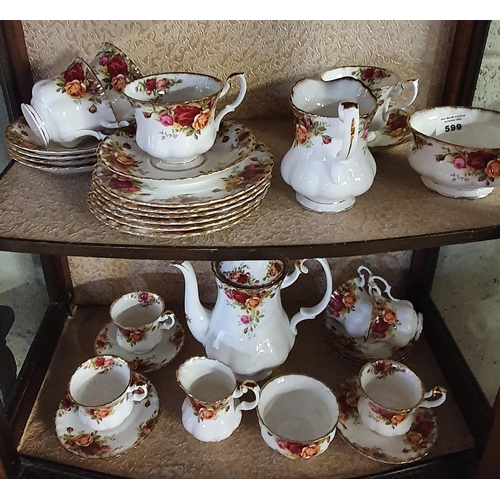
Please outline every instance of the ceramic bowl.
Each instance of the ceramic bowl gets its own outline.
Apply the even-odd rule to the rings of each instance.
[[[422,181],[426,187],[445,196],[457,198],[481,198],[491,193],[496,185],[500,185],[500,112],[478,108],[444,106],[420,110],[410,115],[409,124],[414,139],[408,145],[407,156],[412,168],[421,175]]]
[[[298,374],[288,374],[273,379],[266,383],[262,389],[259,403],[257,407],[257,413],[262,437],[268,446],[289,459],[308,459],[325,452],[335,435],[339,412],[336,396],[327,386],[318,380],[309,376]]]

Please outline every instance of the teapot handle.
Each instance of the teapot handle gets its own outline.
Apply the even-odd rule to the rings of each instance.
[[[325,258],[315,258],[314,260],[318,261],[323,268],[326,280],[326,289],[322,300],[316,305],[312,307],[303,307],[291,318],[291,327],[294,332],[297,333],[296,327],[298,323],[306,319],[313,319],[324,310],[325,310],[330,300],[333,289],[332,277],[329,265]],[[304,259],[302,263],[309,259]]]
[[[417,96],[418,92],[418,79],[413,79],[400,82],[393,88],[385,102],[383,106],[382,115],[382,119],[384,123],[388,120],[390,114],[397,110],[403,110],[414,102]],[[392,106],[390,106],[392,98],[399,96],[406,88],[410,88],[411,92],[407,99],[403,99],[405,100],[399,104]]]
[[[239,78],[240,84],[240,90],[238,95],[236,99],[233,103],[226,105],[219,113],[216,117],[214,122],[215,128],[218,132],[220,125],[221,121],[224,116],[233,111],[240,105],[244,98],[247,90],[247,86],[245,77],[243,73],[234,73],[229,75],[226,81],[219,97],[224,96],[228,91],[231,85],[229,80],[235,77]]]

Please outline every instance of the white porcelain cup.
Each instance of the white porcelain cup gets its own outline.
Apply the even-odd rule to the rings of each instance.
[[[446,399],[446,389],[439,386],[434,387],[431,391],[426,392],[420,379],[411,369],[399,362],[392,360],[378,360],[365,364],[360,371],[359,380],[362,393],[358,401],[358,412],[364,425],[378,434],[388,437],[407,434],[414,420],[417,408],[432,408],[443,404]]]
[[[234,432],[239,425],[242,417],[242,411],[254,409],[258,404],[260,396],[260,388],[254,380],[247,380],[238,385],[235,375],[230,367],[219,361],[204,357],[193,357],[181,364],[177,371],[177,380],[180,386],[187,394],[182,406],[182,420],[184,428],[198,440],[206,442],[214,442],[226,439]],[[255,400],[251,402],[238,400],[239,398],[250,390],[254,393]]]
[[[335,79],[349,76],[360,80],[372,91],[377,100],[378,109],[370,125],[370,131],[375,131],[380,129],[385,126],[390,114],[397,110],[404,110],[414,102],[418,93],[418,79],[408,79],[404,80],[394,72],[386,69],[373,66],[348,66],[333,68],[326,71],[321,74],[321,79],[325,81],[330,81]],[[398,102],[394,105],[394,99],[399,97]]]
[[[192,73],[163,73],[143,77],[128,84],[124,90],[124,94],[130,101],[134,108],[137,127],[136,140],[138,146],[153,157],[164,162],[177,165],[186,164],[186,168],[191,168],[203,160],[200,156],[213,146],[222,118],[240,105],[246,93],[246,81],[243,73],[231,74],[225,82],[211,76]],[[216,105],[218,100],[230,90],[231,82],[235,78],[239,80],[240,88],[237,98],[216,115]]]
[[[141,401],[147,396],[147,385],[137,380],[124,360],[116,356],[107,355],[94,357],[86,361],[78,367],[70,379],[68,393],[70,397],[78,407],[78,414],[81,421],[92,429],[99,431],[110,429],[119,426],[132,412],[134,403]]]
[[[104,138],[103,131],[115,129],[122,125],[117,120],[107,96],[99,80],[89,65],[80,58],[76,58],[68,68],[56,77],[39,81],[33,86],[31,104],[23,104],[22,109],[24,117],[42,146],[47,146],[50,140],[69,148],[76,147],[85,137],[92,136],[100,140]]]
[[[110,305],[110,315],[117,328],[116,339],[118,345],[129,352],[136,353],[143,353],[151,351],[162,340],[163,330],[172,328],[176,321],[175,314],[169,310],[165,310],[165,305],[163,300],[159,295],[144,291],[134,291],[121,296]]]
[[[339,414],[339,408],[336,397],[332,391],[323,383],[312,377],[300,374],[289,374],[272,379],[263,386],[257,412],[262,437],[268,446],[290,459],[308,459],[324,452],[334,438]]]

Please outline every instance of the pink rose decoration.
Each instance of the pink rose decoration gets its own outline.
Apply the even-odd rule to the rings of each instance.
[[[169,126],[173,125],[174,121],[173,117],[169,116],[168,113],[163,113],[165,114],[160,115],[159,119],[161,124],[165,126]]]
[[[466,163],[465,159],[460,156],[456,156],[453,160],[453,164],[455,168],[459,169],[463,169],[466,168]]]

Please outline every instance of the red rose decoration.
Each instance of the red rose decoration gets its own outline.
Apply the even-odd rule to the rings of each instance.
[[[156,79],[152,78],[150,79],[146,79],[145,83],[146,91],[150,93],[154,91],[156,88]]]
[[[388,120],[387,123],[391,130],[396,130],[400,128],[405,128],[407,125],[407,120],[406,116],[402,115],[397,116],[391,115]]]
[[[467,165],[471,168],[475,170],[484,170],[484,169],[489,161],[493,160],[496,156],[495,154],[487,151],[477,151],[468,153],[467,158]]]
[[[200,112],[200,108],[193,106],[177,106],[173,112],[173,118],[174,122],[182,126],[192,126],[194,119]]]
[[[111,77],[115,77],[119,75],[127,76],[129,73],[127,64],[121,55],[115,54],[107,63],[107,68],[108,72]]]
[[[383,320],[382,321],[379,317],[376,322],[372,325],[371,330],[374,337],[375,338],[384,338],[386,333],[389,328],[389,324]]]
[[[84,80],[85,76],[83,68],[80,63],[75,63],[74,65],[69,68],[63,73],[63,78],[64,76],[65,83],[71,82],[75,80],[82,81]]]
[[[367,80],[374,77],[375,69],[373,68],[368,68],[363,72],[362,79],[363,80]]]

